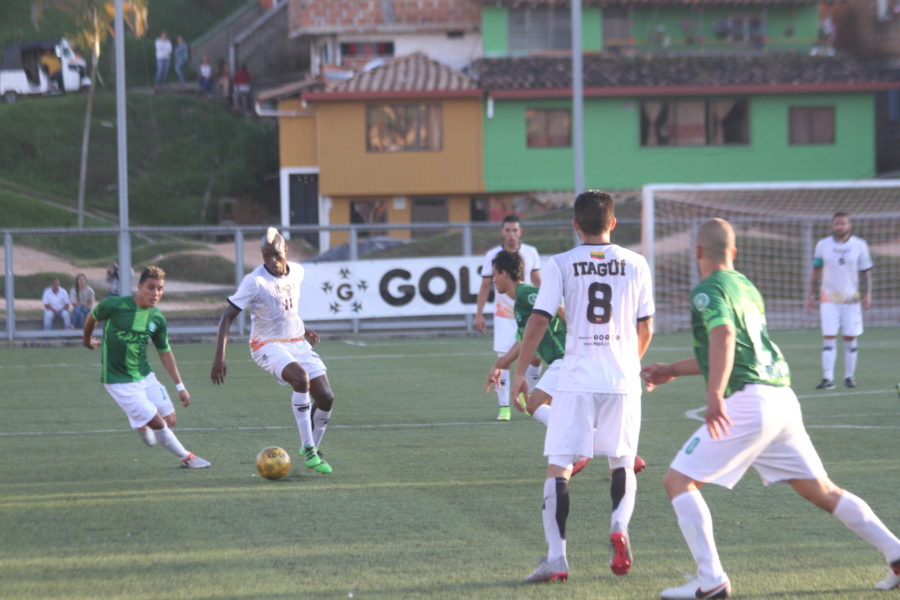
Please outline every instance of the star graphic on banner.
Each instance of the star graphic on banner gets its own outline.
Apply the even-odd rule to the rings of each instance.
[[[348,279],[350,274],[350,269],[345,267],[342,267],[339,272],[342,279]]]
[[[334,302],[329,305],[330,310],[334,313],[336,314],[340,311],[340,307],[338,303]]]
[[[363,291],[367,290],[368,286],[367,282],[363,280],[360,280],[357,285],[358,289],[362,290]]]
[[[332,284],[330,282],[326,282],[322,284],[322,291],[326,293],[330,292],[333,288]]]
[[[353,312],[358,313],[360,312],[362,308],[362,304],[359,302],[355,302],[352,304],[352,308]]]

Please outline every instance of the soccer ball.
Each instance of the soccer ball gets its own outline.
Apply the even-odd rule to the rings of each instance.
[[[256,459],[256,464],[258,471],[262,477],[271,480],[277,480],[286,476],[291,471],[291,457],[285,450],[279,447],[267,447],[259,452]]]

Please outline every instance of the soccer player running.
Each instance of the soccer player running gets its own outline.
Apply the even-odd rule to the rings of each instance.
[[[493,271],[492,260],[502,250],[518,253],[524,262],[523,276],[536,286],[540,286],[540,257],[535,247],[521,242],[522,235],[521,220],[517,215],[511,214],[504,218],[501,230],[503,243],[490,249],[485,255],[481,268],[482,282],[476,300],[476,314],[473,327],[480,332],[485,332],[484,308],[488,298],[492,281]],[[493,324],[493,348],[499,358],[507,353],[516,341],[516,323],[513,312],[514,299],[498,291],[495,294],[495,306]],[[497,421],[507,421],[511,420],[509,381],[509,373],[508,368],[501,371],[500,383],[496,388],[499,407]],[[536,359],[534,364],[529,367],[528,374],[530,383],[536,382],[540,375],[540,361]]]
[[[228,303],[219,322],[216,352],[211,370],[211,379],[214,384],[223,384],[227,373],[226,350],[229,331],[236,316],[245,308],[251,311],[251,331],[249,343],[252,359],[264,370],[272,374],[279,382],[292,387],[291,403],[301,442],[301,456],[306,467],[325,474],[332,474],[332,467],[322,459],[318,450],[331,416],[334,399],[322,360],[312,348],[319,341],[318,334],[305,327],[299,312],[300,292],[304,274],[303,265],[287,261],[286,246],[283,236],[270,226],[261,241],[262,264],[244,277],[235,293],[228,297]],[[314,408],[310,403],[310,395],[315,403]]]
[[[536,349],[536,355],[549,366],[526,399],[526,405],[522,405],[518,397],[512,400],[517,409],[530,415],[545,426],[549,423],[550,408],[565,350],[566,330],[564,310],[561,306],[551,320],[544,335]],[[505,294],[515,298],[514,313],[517,324],[517,339],[521,339],[537,298],[538,287],[522,282],[523,263],[518,253],[502,250],[493,258],[493,284],[498,293]],[[507,369],[518,358],[521,345],[518,340],[505,355],[499,357],[488,373],[484,387],[485,394],[500,384],[503,370]],[[585,458],[573,464],[572,476],[581,471],[591,459]],[[634,473],[640,472],[646,466],[642,458],[635,456]]]
[[[837,517],[851,530],[881,551],[892,566],[876,588],[886,590],[900,585],[900,542],[883,524],[862,499],[836,486],[828,477],[803,424],[800,405],[790,386],[789,368],[780,350],[768,337],[763,300],[755,286],[745,276],[732,269],[736,251],[734,231],[727,221],[713,218],[699,229],[696,256],[702,281],[691,291],[692,317],[695,357],[672,363],[654,363],[641,370],[649,391],[682,375],[703,375],[706,379],[706,420],[677,454],[663,482],[697,568],[696,578],[684,585],[662,590],[662,599],[725,598],[731,594],[731,584],[721,564],[714,541],[711,513],[700,492],[705,483],[713,483],[732,489],[751,465],[758,471],[765,485],[786,481],[804,498]]]
[[[151,266],[144,269],[140,276],[137,292],[133,297],[113,296],[98,303],[85,319],[82,343],[86,348],[95,349],[102,344],[101,367],[101,380],[106,390],[127,415],[131,427],[137,430],[146,444],[153,447],[157,442],[178,457],[185,468],[205,468],[211,466],[209,462],[185,449],[172,430],[176,423],[175,408],[165,389],[152,371],[147,358],[148,341],[152,341],[159,354],[161,362],[175,385],[179,399],[184,407],[190,406],[191,397],[180,376],[174,354],[168,340],[166,319],[157,306],[164,293],[165,273],[160,267]],[[98,321],[105,321],[102,341],[92,335]]]
[[[808,283],[806,306],[807,312],[812,312],[815,305],[815,290],[821,278],[821,286],[819,295],[821,327],[824,339],[822,357],[823,378],[815,389],[828,390],[835,389],[834,373],[838,330],[843,334],[845,379],[844,383],[847,388],[858,387],[854,377],[857,360],[857,339],[863,332],[863,312],[871,307],[872,297],[872,280],[871,271],[873,264],[867,244],[862,238],[851,235],[852,227],[849,215],[844,212],[837,212],[832,219],[832,235],[818,241],[815,247],[813,264]],[[860,294],[859,272],[865,273],[865,293]]]
[[[575,462],[601,454],[606,455],[612,472],[611,569],[617,576],[628,573],[632,565],[628,527],[635,505],[636,481],[633,469],[636,456],[641,416],[640,360],[651,342],[654,307],[650,273],[646,260],[638,254],[611,243],[610,235],[616,224],[612,198],[605,192],[590,190],[578,195],[574,205],[574,226],[583,244],[550,260],[524,333],[512,389],[514,395],[528,391],[524,368],[530,363],[554,313],[564,299],[567,318],[566,344],[546,434],[544,452],[549,464],[544,485],[542,517],[548,552],[526,582],[541,582],[567,579],[566,525],[569,509],[569,480]]]

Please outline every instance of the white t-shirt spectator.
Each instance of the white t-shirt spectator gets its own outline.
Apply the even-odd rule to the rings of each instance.
[[[52,287],[48,287],[43,291],[42,302],[45,305],[50,306],[53,311],[60,311],[70,304],[70,299],[68,294],[65,289],[61,287],[54,294]]]

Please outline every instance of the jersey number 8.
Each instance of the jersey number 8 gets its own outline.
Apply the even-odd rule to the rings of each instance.
[[[590,285],[588,289],[587,320],[593,324],[604,324],[609,322],[611,318],[612,308],[612,287],[608,284],[595,282]]]

